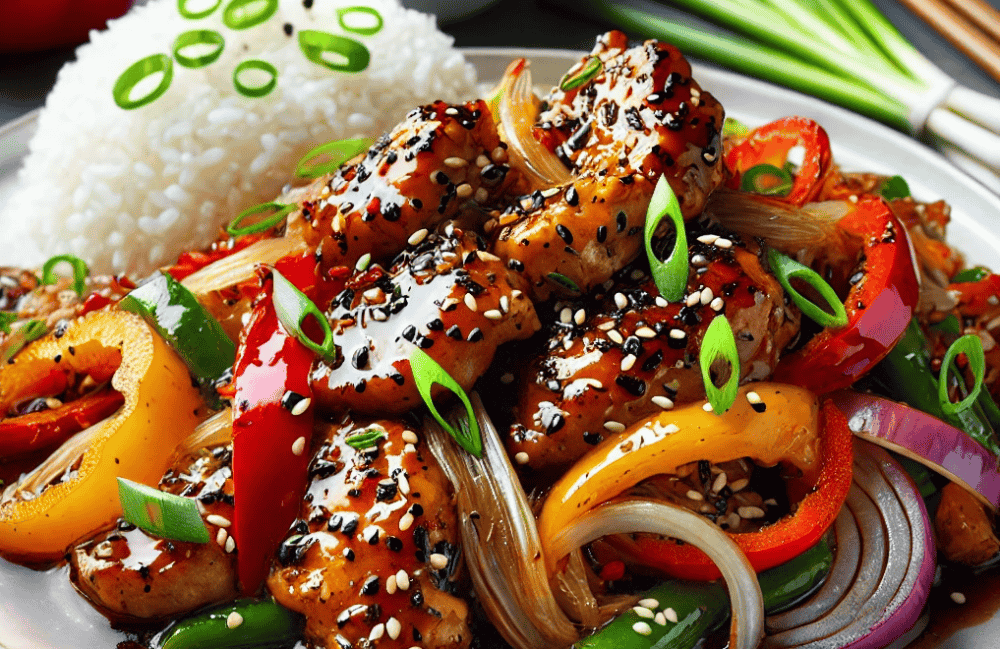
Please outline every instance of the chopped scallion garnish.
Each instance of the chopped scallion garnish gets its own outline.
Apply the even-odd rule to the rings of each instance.
[[[376,446],[378,441],[386,437],[385,431],[377,428],[372,428],[350,436],[345,439],[345,443],[354,448],[360,450]]]
[[[885,180],[882,184],[880,191],[881,197],[887,201],[902,198],[911,197],[911,193],[908,184],[904,178],[898,175],[895,175]]]
[[[278,225],[292,212],[297,208],[293,205],[288,205],[275,202],[267,202],[248,208],[242,212],[226,226],[226,232],[234,237],[263,232]],[[274,212],[269,216],[248,226],[240,227],[241,222],[252,216],[262,214],[267,212]]]
[[[278,72],[276,67],[270,63],[259,59],[248,59],[237,65],[233,73],[233,81],[235,89],[245,96],[255,98],[264,96],[270,93],[277,85]],[[244,72],[254,70],[266,73],[270,77],[267,81],[261,84],[253,85],[249,85],[243,82],[240,77]]]
[[[980,281],[990,276],[990,271],[982,267],[975,267],[963,270],[956,274],[951,280],[952,283],[970,283]]]
[[[656,185],[647,211],[644,232],[646,252],[654,282],[663,297],[672,303],[682,299],[687,285],[688,271],[688,249],[686,232],[677,197],[668,182],[665,176],[661,175]],[[674,227],[675,237],[674,246],[668,257],[662,261],[656,255],[653,244],[654,235],[661,221],[668,215]]]
[[[424,402],[434,418],[456,441],[465,450],[477,457],[482,457],[482,441],[479,426],[470,399],[462,388],[439,364],[421,349],[415,348],[410,357],[410,366],[415,383]],[[436,383],[446,388],[456,395],[465,406],[467,418],[458,430],[446,421],[438,411],[431,396],[432,385]]]
[[[173,74],[173,63],[171,57],[164,54],[155,54],[138,61],[125,70],[118,78],[113,88],[113,97],[116,104],[120,107],[127,110],[141,107],[155,100],[165,93],[171,83]],[[157,86],[138,99],[132,99],[130,95],[133,89],[146,79],[158,73],[162,73],[162,78]]]
[[[346,72],[359,72],[367,68],[370,61],[370,52],[362,43],[350,38],[316,30],[303,30],[298,32],[298,41],[300,48],[306,57],[312,62],[335,71]],[[331,60],[324,57],[326,53],[334,55]]]
[[[370,36],[375,34],[381,30],[383,26],[383,19],[381,15],[376,9],[365,6],[355,6],[351,7],[341,8],[337,10],[338,22],[343,30],[365,36]],[[367,25],[348,21],[347,16],[368,16],[375,21]]]
[[[295,168],[295,176],[309,178],[316,178],[336,170],[347,161],[368,149],[375,141],[371,138],[355,138],[331,141],[313,149],[300,159]]]
[[[200,19],[206,17],[215,11],[220,5],[223,0],[218,0],[211,6],[199,11],[192,11],[188,8],[189,0],[177,0],[178,11],[182,17],[193,20]]]
[[[292,335],[305,346],[328,361],[336,361],[337,349],[333,341],[333,335],[327,319],[317,305],[281,274],[277,269],[273,269],[273,301],[277,317],[287,332]],[[311,315],[322,331],[323,338],[320,343],[313,341],[302,328],[304,323]]]
[[[56,284],[59,278],[53,271],[54,267],[58,264],[64,262],[70,264],[73,270],[73,290],[81,297],[86,289],[86,279],[89,273],[88,265],[81,258],[67,254],[54,256],[45,262],[42,268],[42,275],[40,283],[44,285]]]
[[[218,59],[223,52],[225,41],[222,35],[214,30],[193,30],[180,34],[174,41],[172,50],[174,57],[179,65],[189,68],[197,68],[206,66]],[[183,53],[184,48],[199,46],[203,45],[214,46],[211,50],[196,56],[188,56]]]
[[[745,136],[751,129],[746,125],[740,121],[732,117],[726,116],[723,126],[722,134],[724,138],[737,137]]]
[[[746,170],[743,174],[741,180],[741,190],[769,196],[787,196],[793,187],[793,179],[788,170],[765,163],[761,163]]]
[[[118,477],[119,495],[125,520],[153,535],[165,539],[197,543],[207,543],[210,539],[208,532],[194,499],[175,495],[123,478]]]
[[[234,0],[228,4],[223,13],[223,22],[227,27],[237,30],[247,29],[261,24],[269,19],[277,10],[279,6],[278,0]]]
[[[11,334],[11,325],[19,319],[16,313],[6,311],[2,311],[0,314],[0,332]]]
[[[574,90],[585,85],[595,78],[600,73],[603,68],[602,60],[592,55],[586,62],[581,70],[571,76],[568,72],[562,79],[559,86],[562,91],[569,91]]]
[[[768,258],[772,271],[782,286],[802,312],[816,323],[828,328],[844,327],[848,321],[845,307],[833,288],[817,273],[810,268],[771,248],[768,252]],[[791,284],[791,279],[797,279],[805,282],[818,292],[827,303],[832,314],[817,305],[797,291]]]
[[[577,284],[572,280],[564,275],[554,272],[547,274],[547,278],[566,290],[577,293],[581,292],[581,290]]]
[[[938,385],[938,397],[943,412],[948,415],[953,415],[961,412],[969,408],[974,404],[982,389],[985,378],[986,362],[981,339],[976,335],[969,334],[958,338],[948,349],[942,362]],[[951,401],[949,395],[949,373],[952,369],[952,364],[956,356],[960,353],[964,353],[973,372],[974,384],[968,395],[957,403]]]
[[[727,318],[720,315],[713,318],[704,335],[699,353],[699,362],[707,398],[714,412],[721,415],[733,406],[737,394],[740,376],[740,362],[734,334]],[[728,365],[728,377],[721,387],[717,385],[712,376],[712,368],[720,359]]]

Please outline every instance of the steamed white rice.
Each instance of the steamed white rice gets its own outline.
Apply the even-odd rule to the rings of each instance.
[[[54,254],[71,253],[88,261],[93,272],[142,273],[174,261],[181,251],[206,245],[222,225],[246,207],[274,198],[290,178],[298,158],[315,146],[332,139],[384,133],[412,107],[437,99],[452,101],[473,94],[475,71],[452,46],[452,39],[438,31],[433,17],[403,8],[394,0],[315,0],[307,10],[302,0],[281,0],[278,12],[262,25],[238,31],[222,25],[222,6],[206,18],[191,21],[179,15],[176,0],[153,0],[110,23],[108,31],[91,33],[91,42],[78,48],[76,61],[65,66],[45,104],[16,190],[0,214],[5,236],[0,237],[0,265],[23,257],[24,240],[36,242],[40,253],[37,264]],[[144,107],[124,111],[114,103],[112,89],[120,74],[135,61],[157,53],[170,55],[175,37],[192,29],[215,29],[226,38],[221,58],[205,67],[193,70],[173,63],[173,81],[164,95]],[[349,36],[364,43],[372,54],[369,67],[359,74],[334,72],[307,59],[298,46],[297,33],[306,28]],[[276,89],[263,98],[246,98],[234,89],[232,76],[235,66],[247,58],[261,58],[279,69]],[[338,23],[336,9],[361,4],[377,9],[384,19],[383,29],[371,37],[345,33]],[[212,3],[189,1],[192,8]]]

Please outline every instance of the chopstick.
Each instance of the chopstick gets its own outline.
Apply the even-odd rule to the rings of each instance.
[[[899,0],[907,7],[967,55],[996,80],[1000,82],[1000,13],[981,0]]]

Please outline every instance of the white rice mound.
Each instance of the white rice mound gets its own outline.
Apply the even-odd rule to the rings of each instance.
[[[152,0],[91,35],[91,41],[77,49],[77,60],[63,67],[43,110],[16,188],[0,215],[5,235],[0,238],[0,265],[23,257],[25,249],[37,242],[37,264],[53,255],[69,253],[83,258],[95,273],[144,273],[174,261],[182,251],[205,247],[225,224],[245,208],[274,198],[292,177],[296,162],[312,148],[329,140],[384,133],[413,107],[438,99],[453,101],[473,95],[476,72],[452,46],[452,39],[437,30],[434,17],[403,8],[394,0],[280,0],[279,11],[262,25],[234,31],[221,23],[227,0],[207,18],[189,20],[179,14],[177,0]],[[112,88],[123,71],[134,62],[156,53],[171,55],[175,37],[192,29],[216,29],[226,40],[221,58],[205,67],[192,69],[173,64],[173,82],[159,99],[134,110],[123,110],[114,103]],[[372,54],[368,68],[359,73],[336,72],[308,60],[298,46],[297,33],[312,28],[362,41]],[[247,98],[235,91],[232,73],[241,60],[261,58],[278,68],[277,88],[263,98]],[[338,23],[336,8],[362,5],[376,9],[384,19],[384,27],[373,36],[346,33]],[[190,0],[192,10],[213,3]]]

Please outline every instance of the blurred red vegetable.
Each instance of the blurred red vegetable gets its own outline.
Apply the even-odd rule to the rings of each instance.
[[[105,29],[107,20],[122,16],[131,6],[134,0],[4,0],[2,4],[3,21],[0,25],[0,52],[21,52],[38,51],[66,45],[75,45],[88,41],[90,29]]]

